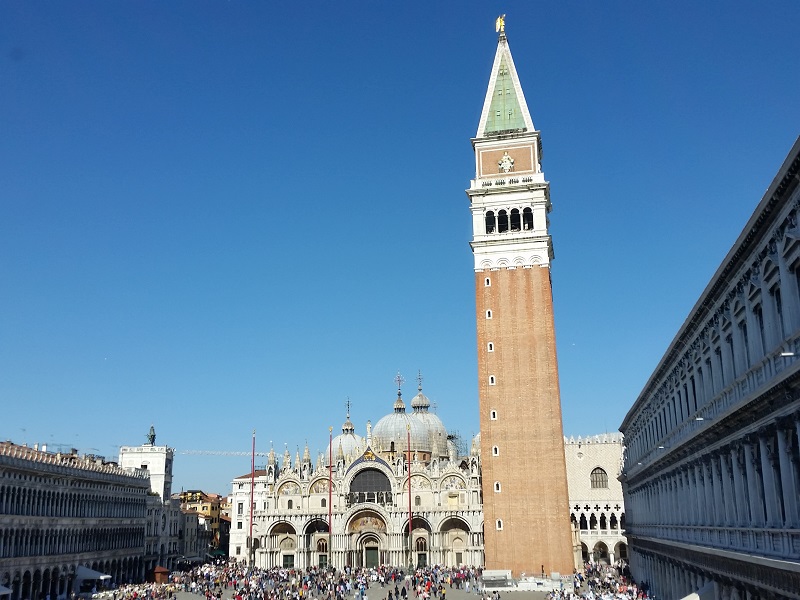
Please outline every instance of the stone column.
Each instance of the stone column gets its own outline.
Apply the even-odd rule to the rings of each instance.
[[[711,463],[711,468],[713,484],[713,503],[715,515],[714,525],[719,526],[723,525],[725,518],[723,507],[722,492],[720,484],[721,480],[719,472],[720,466],[716,460],[712,458]]]
[[[712,469],[711,464],[714,459],[706,457],[702,464],[704,484],[704,498],[703,502],[705,506],[704,520],[704,524],[710,526],[716,524],[716,520],[717,508],[714,503],[714,489],[718,483],[712,477]]]
[[[777,429],[778,453],[780,464],[780,471],[785,512],[784,527],[798,527],[798,497],[800,493],[795,467],[791,450],[791,446],[794,424],[790,418],[779,420]]]
[[[746,526],[750,518],[749,501],[743,479],[743,471],[744,467],[743,462],[740,462],[740,449],[737,447],[731,447],[731,463],[734,483],[737,512],[737,524],[740,526]]]
[[[745,467],[747,478],[747,488],[750,507],[750,513],[751,521],[754,526],[761,527],[765,526],[764,513],[764,507],[763,488],[759,480],[757,469],[758,465],[755,453],[754,446],[758,443],[754,436],[750,435],[745,438],[744,444],[745,456]]]
[[[732,472],[729,463],[729,456],[725,450],[719,455],[719,481],[714,483],[719,486],[720,490],[721,500],[724,504],[719,507],[722,517],[719,521],[721,525],[730,527],[736,524],[737,512],[737,505],[736,507],[737,495],[732,480]]]
[[[778,502],[776,486],[775,474],[773,466],[773,453],[769,445],[767,437],[769,433],[762,429],[758,435],[761,469],[763,479],[764,499],[766,510],[766,524],[771,527],[775,527],[781,524],[782,518]]]
[[[696,500],[698,509],[696,522],[695,523],[699,525],[706,525],[708,521],[706,514],[706,504],[705,500],[706,494],[706,482],[703,475],[702,465],[699,461],[694,464],[694,473],[696,485]]]

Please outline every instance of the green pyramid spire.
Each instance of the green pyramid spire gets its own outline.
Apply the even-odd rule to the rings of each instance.
[[[514,131],[525,131],[526,127],[520,104],[505,54],[501,59],[495,83],[486,123],[483,134],[488,135],[495,133]]]
[[[504,31],[500,31],[497,49],[479,126],[477,137],[489,137],[505,133],[518,133],[535,131],[517,74]]]

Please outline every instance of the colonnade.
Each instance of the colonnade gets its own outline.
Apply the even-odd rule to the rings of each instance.
[[[0,585],[9,588],[11,592],[10,600],[35,599],[45,597],[49,594],[52,600],[68,598],[74,589],[73,585],[79,564],[71,563],[64,564],[47,562],[39,566],[34,566],[21,570],[0,570]],[[138,556],[117,558],[92,561],[84,564],[94,570],[110,576],[113,583],[118,584],[143,581],[145,574],[145,565],[143,559]]]
[[[378,548],[380,564],[406,565],[409,559],[409,547],[408,536],[406,532],[391,534],[371,532],[364,536],[352,533],[333,534],[330,539],[332,547],[327,546],[328,533],[316,535],[273,534],[259,537],[259,548],[256,552],[256,565],[263,568],[284,566],[284,556],[291,556],[290,562],[296,569],[319,565],[320,556],[325,555],[327,563],[339,568],[363,565],[363,551],[367,544]],[[427,563],[454,566],[483,564],[483,538],[482,533],[460,532],[461,542],[455,545],[449,537],[451,531],[435,532],[415,530],[413,534],[414,544],[412,559],[416,565],[420,553],[425,555]],[[318,545],[319,540],[325,541],[324,545]]]
[[[87,491],[41,489],[24,485],[0,485],[0,514],[9,515],[55,517],[102,518],[124,518],[145,516],[146,495],[141,487],[134,487],[129,489],[124,486],[116,486],[113,496],[108,489],[105,493],[95,493]]]
[[[712,308],[704,313],[677,343],[680,351],[671,362],[662,366],[657,376],[636,402],[642,406],[635,419],[625,426],[626,468],[631,469],[640,461],[650,460],[656,450],[669,444],[675,444],[701,426],[696,420],[698,416],[713,416],[744,397],[794,362],[798,342],[796,335],[800,328],[800,250],[797,212],[792,210],[774,227],[771,236],[765,236],[759,248],[750,250],[751,254],[743,259],[736,279],[732,279],[714,297],[705,299],[704,305]],[[788,350],[790,357],[781,353]]]
[[[98,525],[94,527],[68,528],[37,528],[15,527],[4,528],[0,533],[0,558],[13,558],[31,556],[61,555],[122,549],[142,549],[144,545],[144,526],[110,527],[102,527]]]
[[[704,455],[665,471],[628,489],[626,504],[629,510],[628,531],[632,535],[691,542],[719,548],[748,551],[758,548],[761,555],[800,559],[800,512],[797,507],[800,496],[800,455],[798,451],[800,436],[800,411],[776,419],[755,431],[747,433],[737,440],[720,446]]]

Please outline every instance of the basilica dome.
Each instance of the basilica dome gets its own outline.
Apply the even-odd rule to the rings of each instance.
[[[342,427],[342,433],[333,438],[332,443],[327,446],[323,462],[327,465],[330,457],[332,456],[334,462],[340,459],[349,457],[352,461],[360,456],[366,448],[366,444],[364,438],[356,434],[354,426],[350,419],[349,411],[345,422]]]
[[[374,427],[372,431],[372,448],[381,453],[405,452],[408,448],[408,439],[410,434],[411,451],[429,455],[431,450],[431,446],[427,426],[412,414],[407,414],[400,390],[398,390],[398,395],[394,405],[394,412],[381,418]]]
[[[422,392],[421,383],[418,388],[418,394],[412,399],[411,404],[413,411],[412,415],[425,425],[431,443],[431,447],[436,446],[436,452],[437,456],[448,456],[448,433],[442,421],[436,414],[429,412],[430,405],[430,401]]]

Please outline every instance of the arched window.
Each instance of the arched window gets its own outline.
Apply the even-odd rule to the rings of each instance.
[[[509,227],[508,215],[505,210],[500,210],[498,213],[498,232],[502,233],[508,231]]]
[[[581,513],[580,518],[579,525],[579,529],[584,530],[588,530],[588,523],[585,514]]]
[[[415,496],[414,503],[414,505],[418,507],[421,506],[421,497],[419,496]]]
[[[593,512],[590,516],[589,523],[589,527],[592,531],[597,529],[597,519]]]
[[[610,519],[609,524],[610,522],[610,528],[615,530],[618,529],[618,523],[616,515],[612,512]]]
[[[323,498],[321,500],[321,507],[324,508],[327,506],[327,499]]]
[[[520,215],[519,210],[515,208],[511,212],[511,231],[520,231],[521,227],[520,222]]]
[[[604,530],[608,529],[607,525],[607,521],[606,517],[604,513],[601,513],[599,525],[601,530]]]
[[[425,538],[418,538],[415,543],[416,550],[419,552],[423,552],[427,551],[427,542]]]
[[[488,211],[485,216],[486,233],[489,234],[494,233],[496,228],[496,223],[495,216],[493,211]]]
[[[316,548],[317,548],[317,552],[327,552],[328,547],[327,542],[327,541],[323,539],[319,539],[317,543]]]
[[[287,502],[287,507],[288,509],[292,509],[293,507],[293,502],[290,498]]]
[[[591,488],[594,489],[603,489],[608,488],[608,476],[605,470],[599,467],[593,469],[590,476]]]
[[[522,217],[523,221],[523,230],[533,230],[533,225],[532,208],[524,208]]]

